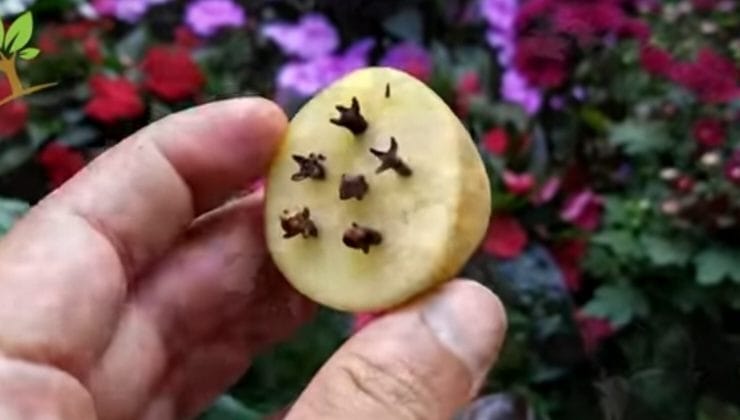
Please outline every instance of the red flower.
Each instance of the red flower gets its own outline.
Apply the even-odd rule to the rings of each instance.
[[[146,75],[145,86],[151,92],[166,101],[174,102],[191,98],[200,92],[205,82],[202,72],[185,49],[179,48],[154,47],[149,50],[142,63],[142,69]]]
[[[478,74],[472,71],[468,71],[463,74],[458,81],[456,88],[457,97],[456,106],[459,115],[464,116],[469,112],[470,99],[471,97],[481,92],[481,83]]]
[[[719,0],[692,0],[692,4],[694,9],[698,11],[711,11],[716,7],[719,2]]]
[[[16,99],[0,106],[0,139],[12,137],[20,133],[25,128],[27,121],[29,112],[27,104],[20,99]],[[11,89],[9,84],[5,78],[0,78],[0,101],[11,95]]]
[[[504,170],[503,176],[504,184],[509,192],[515,195],[526,195],[533,189],[535,182],[534,177],[530,174],[526,173],[522,174],[518,174],[508,170]]]
[[[103,59],[103,54],[98,40],[95,36],[91,36],[86,38],[83,42],[83,50],[86,57],[92,62],[96,64],[102,63]]]
[[[555,36],[545,35],[536,35],[523,38],[518,43],[514,61],[517,68],[532,84],[545,88],[559,87],[565,80],[568,74],[568,68],[567,47],[565,41]]]
[[[485,133],[483,141],[483,146],[485,150],[495,155],[503,155],[506,151],[508,143],[508,138],[507,134],[505,130],[501,128],[495,128]]]
[[[693,135],[696,141],[702,146],[708,148],[714,148],[722,146],[726,139],[726,132],[725,127],[722,121],[712,118],[703,118],[696,121],[693,126]]]
[[[38,155],[38,160],[45,169],[53,188],[57,188],[73,176],[86,165],[82,154],[56,142],[48,144]]]
[[[651,30],[649,25],[643,21],[638,19],[625,19],[620,27],[617,31],[618,35],[623,38],[633,38],[644,42],[649,40],[651,34]]]
[[[200,45],[201,41],[195,33],[187,26],[181,25],[175,29],[175,44],[181,47],[188,49],[196,47]]]
[[[135,118],[144,113],[144,104],[138,94],[136,86],[131,82],[124,78],[118,78],[112,79],[99,75],[90,78],[90,84],[93,94],[92,98],[85,107],[86,112],[91,118],[107,124],[115,123],[116,121]]]
[[[678,178],[674,183],[674,187],[677,191],[685,193],[689,193],[695,188],[695,182],[690,176],[684,175]]]
[[[610,32],[616,32],[623,24],[626,18],[623,11],[616,3],[609,1],[592,1],[586,2],[582,1],[572,2],[559,2],[553,18],[556,31],[575,36],[579,40],[587,42],[593,39],[597,36]]]
[[[672,80],[690,90],[700,99],[708,103],[726,103],[740,97],[740,86],[738,86],[738,77],[739,71],[732,61],[715,52],[709,48],[703,48],[698,54],[695,61],[676,65],[669,75]]]
[[[590,316],[579,311],[575,313],[575,317],[584,347],[587,354],[592,354],[604,340],[612,336],[616,331],[608,320]]]
[[[573,291],[578,291],[581,286],[581,262],[587,250],[587,241],[580,239],[570,239],[562,242],[553,247],[552,252],[554,258],[560,269],[563,274],[567,287]]]
[[[591,191],[587,189],[571,195],[567,198],[560,215],[562,219],[575,225],[585,230],[591,231],[596,229],[600,223],[603,210],[603,200]]]
[[[492,255],[501,258],[508,259],[517,257],[523,252],[528,242],[528,237],[526,232],[517,219],[508,215],[498,215],[493,217],[490,223],[486,237],[483,244],[483,250]]]
[[[648,73],[659,76],[667,76],[671,70],[672,66],[675,64],[672,56],[667,51],[655,46],[647,45],[640,48],[640,62],[642,66]]]
[[[725,175],[728,180],[736,185],[740,185],[740,151],[736,150],[725,166]]]

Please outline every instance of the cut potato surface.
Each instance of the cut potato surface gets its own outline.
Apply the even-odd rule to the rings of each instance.
[[[395,306],[454,276],[470,257],[484,236],[490,216],[490,186],[483,163],[467,131],[450,109],[435,93],[418,80],[402,72],[386,68],[369,68],[354,72],[321,92],[296,114],[271,168],[267,182],[265,221],[268,248],[277,266],[296,289],[314,301],[339,310],[352,311],[377,311]]]

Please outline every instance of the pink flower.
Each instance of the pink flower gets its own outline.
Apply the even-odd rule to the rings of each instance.
[[[740,97],[740,87],[738,83],[738,76],[740,72],[733,61],[717,53],[709,48],[703,48],[698,54],[694,62],[680,63],[675,65],[669,76],[675,82],[683,86],[694,93],[701,100],[708,103],[725,103],[730,102]]]
[[[503,177],[504,183],[508,191],[513,194],[519,196],[528,194],[533,189],[535,182],[534,177],[530,174],[526,173],[522,174],[518,174],[509,170],[504,170]]]
[[[483,148],[487,151],[495,155],[503,155],[506,151],[508,144],[508,136],[505,130],[501,128],[495,128],[485,133],[483,141]]]
[[[581,268],[580,264],[587,250],[587,244],[585,240],[581,239],[570,239],[557,244],[552,249],[552,253],[555,260],[562,272],[567,286],[571,291],[578,291],[581,286]]]
[[[37,158],[40,163],[46,171],[49,178],[50,183],[53,188],[59,187],[84,167],[86,163],[84,157],[78,152],[60,143],[52,142],[42,149]]]
[[[552,177],[545,182],[537,191],[534,196],[532,201],[536,205],[542,205],[552,200],[555,196],[560,190],[561,186],[561,182],[560,178],[556,177]]]
[[[514,60],[517,70],[523,74],[528,81],[537,86],[544,88],[552,88],[560,86],[567,78],[569,69],[568,58],[568,50],[565,41],[553,35],[536,35],[523,38],[519,41]]]
[[[667,51],[655,46],[647,45],[640,48],[640,62],[642,66],[648,73],[659,76],[667,76],[671,70],[674,63],[673,57]]]
[[[571,223],[585,230],[591,231],[596,229],[600,223],[603,210],[603,200],[591,190],[587,189],[580,192],[570,195],[566,200],[565,204],[562,209],[560,215],[563,220]]]
[[[406,42],[397,45],[391,48],[381,60],[379,65],[395,68],[403,71],[423,81],[427,81],[431,75],[432,71],[432,61],[428,52],[423,48],[417,44]]]
[[[701,118],[694,123],[693,128],[693,135],[696,141],[702,146],[706,148],[716,148],[722,146],[726,139],[726,131],[723,122],[717,119],[711,118]]]
[[[493,217],[489,225],[488,231],[482,247],[484,251],[494,256],[505,259],[517,258],[524,250],[528,242],[528,235],[516,218],[508,215],[501,214]]]
[[[340,40],[336,30],[329,20],[323,15],[315,13],[310,13],[303,16],[296,24],[280,22],[265,24],[262,31],[263,35],[274,42],[287,54],[306,59],[313,59],[326,56],[335,51],[339,45]]]
[[[353,324],[351,329],[353,334],[355,334],[368,325],[373,321],[383,315],[383,313],[371,313],[359,313],[354,316],[353,320]]]
[[[586,353],[591,354],[597,349],[603,341],[612,336],[615,332],[615,330],[609,321],[603,319],[590,316],[579,311],[575,313],[575,317]]]

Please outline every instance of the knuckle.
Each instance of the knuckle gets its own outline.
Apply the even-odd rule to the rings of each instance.
[[[432,389],[427,385],[431,382],[412,367],[412,363],[401,361],[385,362],[373,360],[367,356],[359,353],[350,353],[343,363],[338,366],[341,372],[347,379],[351,387],[351,392],[373,405],[379,406],[391,418],[415,420],[430,419],[436,411],[435,404],[437,400]]]

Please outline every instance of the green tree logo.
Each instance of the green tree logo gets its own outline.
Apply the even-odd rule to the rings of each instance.
[[[49,83],[26,88],[23,85],[18,75],[17,66],[17,60],[31,60],[37,57],[41,51],[37,48],[27,47],[33,32],[33,20],[31,12],[26,12],[18,17],[10,26],[6,34],[4,23],[0,19],[0,73],[4,74],[7,79],[11,89],[11,94],[6,98],[0,98],[0,105],[4,104],[18,98],[55,85],[57,83]]]

